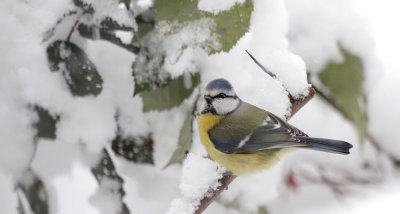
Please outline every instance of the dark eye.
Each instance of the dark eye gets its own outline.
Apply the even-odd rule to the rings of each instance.
[[[225,98],[228,96],[224,93],[220,93],[213,98]]]

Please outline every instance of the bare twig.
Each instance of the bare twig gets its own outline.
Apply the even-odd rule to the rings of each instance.
[[[226,174],[220,180],[221,185],[215,190],[211,193],[209,197],[206,197],[202,199],[198,208],[195,213],[196,214],[201,214],[217,197],[221,194],[223,190],[227,189],[229,185],[237,176],[232,174]],[[313,98],[315,94],[315,90],[314,89],[310,87],[309,92],[307,96],[298,98],[296,99],[290,94],[286,88],[287,94],[291,104],[291,110],[290,115],[286,117],[286,120],[290,119],[293,115],[299,111],[305,104]],[[261,69],[272,77],[278,80],[275,74],[266,69],[263,65],[262,65],[247,51],[246,51],[249,55],[254,61]]]
[[[277,79],[276,75],[267,69],[252,56],[252,54],[251,54],[246,50],[245,50],[246,52],[253,60],[261,69],[272,77]]]
[[[383,176],[381,175],[372,174],[368,176],[364,175],[360,175],[357,171],[351,170],[335,170],[335,178],[329,175],[326,167],[319,165],[314,166],[317,170],[318,175],[312,175],[315,174],[304,170],[300,171],[296,170],[297,171],[295,174],[294,170],[290,170],[286,177],[287,181],[289,179],[293,180],[289,187],[293,189],[297,188],[299,184],[299,178],[313,185],[318,184],[322,184],[330,188],[333,193],[339,195],[339,196],[348,191],[348,187],[355,185],[363,185],[379,183],[383,180]]]
[[[78,15],[77,18],[72,27],[70,30],[70,31],[66,39],[67,42],[69,42],[72,35],[75,29],[78,24],[81,17],[83,13],[82,13]]]

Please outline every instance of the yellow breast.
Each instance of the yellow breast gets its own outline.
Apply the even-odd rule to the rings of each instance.
[[[262,170],[269,167],[279,161],[280,157],[283,153],[282,149],[275,149],[259,151],[249,154],[230,154],[224,153],[216,149],[214,145],[211,141],[208,132],[220,122],[223,116],[209,114],[198,115],[197,119],[199,128],[200,139],[202,143],[205,147],[212,159],[232,172],[237,175],[246,174],[253,172]]]

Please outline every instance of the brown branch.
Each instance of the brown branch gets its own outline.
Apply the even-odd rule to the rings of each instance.
[[[301,97],[296,99],[290,100],[291,103],[291,110],[290,115],[286,117],[286,120],[288,120],[293,116],[306,104],[315,96],[316,92],[313,88],[310,87],[308,90],[308,95],[304,97]],[[289,93],[288,96],[290,95]],[[290,97],[288,98],[290,99]]]
[[[237,176],[230,173],[226,173],[219,181],[221,184],[216,190],[212,191],[212,192],[209,197],[206,197],[202,199],[198,208],[195,213],[196,214],[201,214],[224,190],[228,188],[229,185]],[[300,97],[296,99],[290,94],[286,88],[284,89],[287,91],[287,95],[290,101],[291,105],[290,111],[291,109],[290,115],[286,117],[286,120],[288,120],[295,114],[307,103],[313,98],[315,94],[315,90],[314,89],[310,87],[308,95],[304,97]],[[246,51],[249,55],[260,68],[265,72],[275,79],[279,81],[275,74],[274,74],[268,70],[262,65],[247,51]]]

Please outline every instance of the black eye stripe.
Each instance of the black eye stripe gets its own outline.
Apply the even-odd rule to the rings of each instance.
[[[218,98],[216,99],[220,98],[218,99],[228,98],[232,98],[236,99],[238,97],[236,96],[232,96],[221,93],[212,97],[214,99]]]

